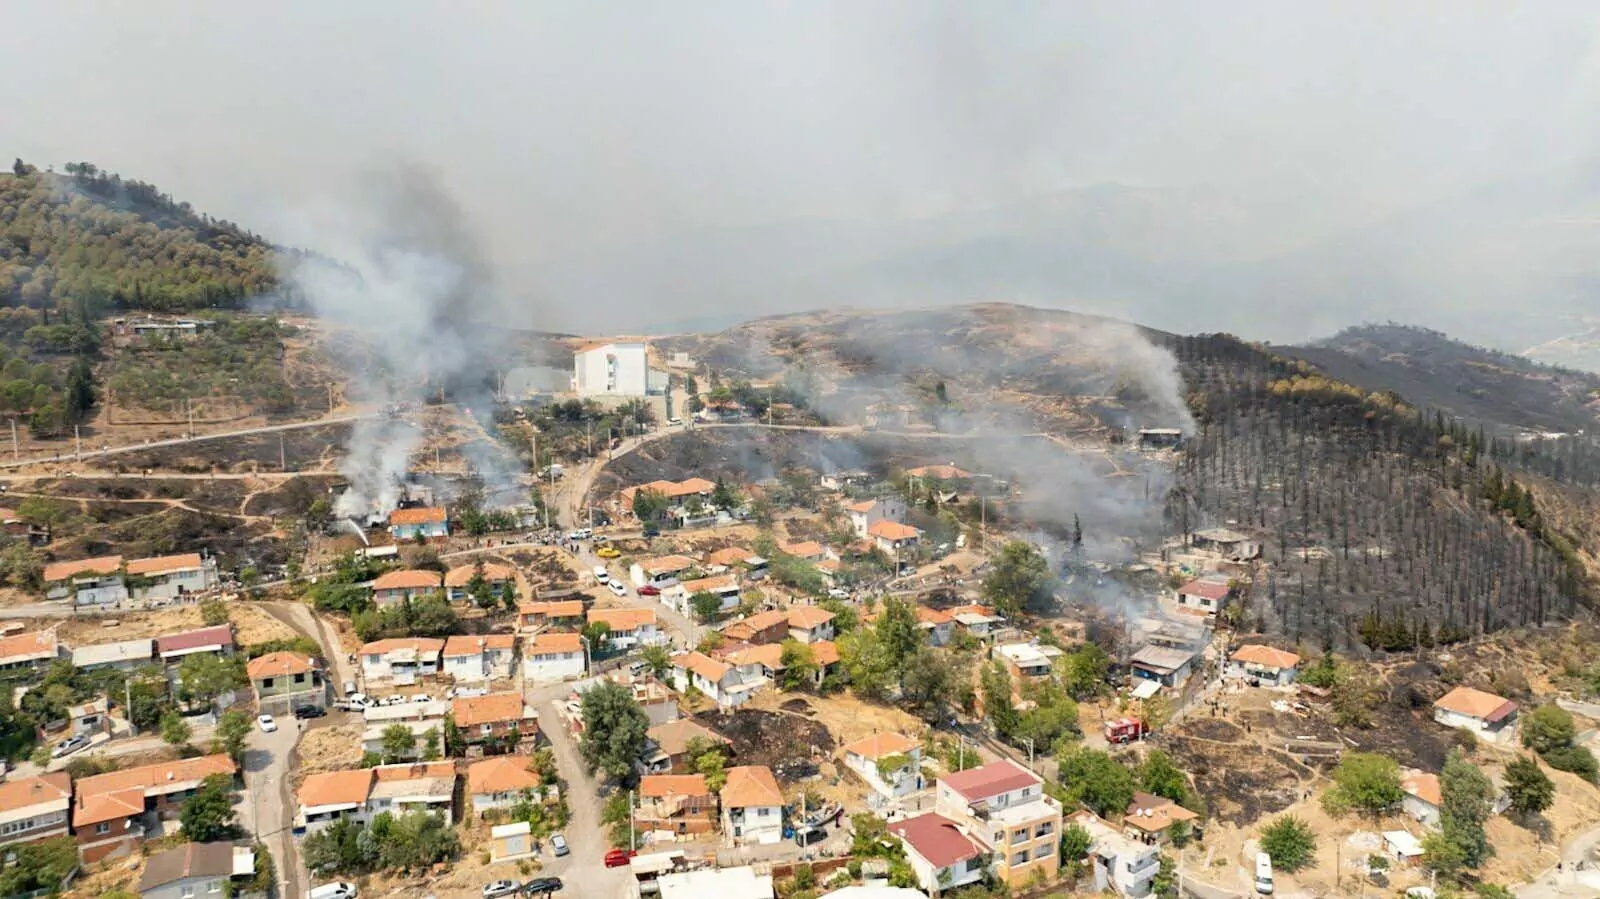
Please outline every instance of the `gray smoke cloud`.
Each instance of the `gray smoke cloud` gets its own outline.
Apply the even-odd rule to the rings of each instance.
[[[361,419],[353,428],[340,467],[352,485],[335,511],[342,516],[388,511],[397,505],[410,459],[422,441],[424,432],[406,417],[428,399],[443,395],[483,417],[491,412],[492,395],[484,380],[500,331],[492,326],[501,310],[477,241],[435,173],[416,165],[397,165],[367,172],[340,196],[288,214],[284,223],[287,241],[316,249],[316,255],[286,259],[282,275],[292,294],[299,293],[323,322],[363,347],[359,367],[351,369],[353,398],[380,415]],[[471,462],[492,481],[508,479],[503,455],[473,451]]]

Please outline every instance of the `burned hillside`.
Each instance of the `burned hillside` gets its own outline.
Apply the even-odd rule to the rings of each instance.
[[[1273,573],[1255,591],[1243,614],[1268,628],[1311,642],[1392,650],[1446,642],[1508,626],[1524,626],[1570,617],[1592,602],[1591,588],[1570,538],[1542,519],[1532,494],[1485,454],[1481,436],[1450,420],[1410,407],[1397,395],[1369,393],[1323,376],[1306,364],[1268,354],[1225,335],[1176,339],[1200,427],[1183,454],[1169,512],[1173,525],[1187,534],[1215,522],[1233,522],[1263,533],[1263,554]]]

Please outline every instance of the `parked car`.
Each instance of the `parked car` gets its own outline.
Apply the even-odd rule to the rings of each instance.
[[[558,877],[542,877],[531,880],[522,887],[522,895],[527,896],[535,896],[542,895],[547,896],[551,893],[563,890],[562,880]]]
[[[638,588],[637,593],[642,596],[659,596],[661,592],[658,587],[651,585],[645,585]]]
[[[842,588],[835,587],[828,590],[827,595],[831,598],[845,600],[849,599],[850,595],[849,591]]]
[[[520,882],[513,880],[498,880],[482,885],[481,895],[486,899],[511,895],[517,892],[521,886]]]
[[[619,597],[625,597],[627,594],[627,590],[619,580],[609,580],[606,585],[613,594]]]
[[[304,705],[293,708],[293,716],[298,719],[311,719],[324,716],[327,712],[322,707],[314,705]]]
[[[258,717],[258,723],[261,730],[267,733],[275,732],[278,728],[272,715],[268,714],[263,714]]]
[[[356,886],[346,882],[335,882],[312,888],[307,895],[307,899],[357,899],[358,893]]]
[[[557,833],[551,837],[550,842],[556,857],[561,857],[566,856],[569,852],[569,848],[563,834]]]
[[[604,864],[606,868],[620,867],[628,865],[631,858],[635,856],[636,852],[632,850],[628,850],[615,848],[608,851],[604,857]]]
[[[87,735],[79,735],[70,738],[57,746],[51,753],[51,758],[61,758],[80,750],[89,745],[90,740]]]
[[[601,558],[610,559],[621,557],[621,552],[615,548],[610,546],[605,546],[596,551],[596,555]]]
[[[364,709],[373,703],[364,693],[359,692],[349,693],[345,700],[354,708],[358,710]]]
[[[592,538],[592,542],[596,545],[604,544],[609,542],[609,537],[605,535],[596,535]]]
[[[410,697],[410,702],[419,704],[424,703],[432,702],[432,697],[427,694],[416,694]]]
[[[604,566],[596,566],[592,569],[592,573],[598,583],[604,584],[608,582],[609,578],[609,573]]]

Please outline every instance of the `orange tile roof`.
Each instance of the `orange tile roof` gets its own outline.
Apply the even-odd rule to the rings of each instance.
[[[558,618],[581,617],[584,613],[584,608],[582,600],[570,600],[566,601],[538,602],[521,604],[518,608],[518,613],[523,616],[536,615],[542,615],[548,618]]]
[[[1280,669],[1294,668],[1300,662],[1300,657],[1294,653],[1258,644],[1253,644],[1240,647],[1230,657],[1233,661]]]
[[[788,612],[787,619],[790,626],[804,630],[810,630],[831,622],[835,617],[833,613],[825,609],[815,606],[800,606],[791,608]]]
[[[655,609],[647,608],[614,608],[610,609],[590,609],[586,617],[590,623],[605,622],[613,632],[623,632],[635,630],[643,626],[656,623]]]
[[[445,641],[437,638],[425,638],[410,637],[406,638],[388,638],[364,644],[357,652],[362,655],[380,655],[399,650],[410,649],[422,655],[429,655],[443,651]]]
[[[126,574],[137,576],[155,576],[176,571],[196,569],[203,567],[203,559],[199,553],[182,554],[131,560],[126,563]]]
[[[123,563],[123,556],[117,555],[53,563],[45,566],[42,580],[46,583],[68,580],[81,574],[92,573],[100,575],[109,575],[119,571]]]
[[[1402,779],[1402,787],[1403,791],[1437,808],[1442,806],[1442,793],[1439,775],[1412,769]]]
[[[677,654],[672,658],[675,665],[693,673],[712,683],[719,683],[729,673],[729,666],[711,658],[697,651]]]
[[[444,578],[444,586],[455,587],[466,587],[476,573],[476,564],[459,566],[449,569]],[[484,564],[484,578],[490,583],[515,581],[515,571],[511,566],[498,563],[489,562]]]
[[[275,651],[251,660],[247,663],[247,676],[253,680],[307,673],[315,667],[312,659],[308,656],[299,653],[286,651]]]
[[[690,594],[702,591],[714,591],[737,586],[737,581],[733,575],[721,575],[683,582],[679,585]]]
[[[797,557],[806,558],[824,554],[826,549],[816,541],[802,541],[798,542],[785,544],[779,547],[780,551]]]
[[[58,643],[54,631],[35,631],[22,633],[0,638],[0,661],[18,662],[53,657],[58,654]]]
[[[583,650],[581,634],[567,633],[546,632],[538,635],[528,644],[525,650],[525,655],[529,656],[579,652]]]
[[[869,513],[876,505],[878,500],[872,499],[852,503],[845,506],[846,510],[850,512],[863,513]]]
[[[145,790],[141,787],[129,787],[124,789],[89,795],[79,795],[73,807],[72,824],[75,829],[120,818],[142,815],[145,809]]]
[[[843,567],[842,562],[836,559],[826,558],[816,562],[815,566],[818,570],[826,572],[831,574],[839,572]]]
[[[707,558],[707,564],[730,566],[734,564],[741,563],[757,555],[744,547],[733,546],[724,548],[711,553]]]
[[[391,525],[411,525],[433,523],[442,523],[447,521],[447,511],[442,507],[423,507],[421,508],[398,509],[390,512],[389,521]]]
[[[641,778],[639,785],[639,795],[644,798],[660,798],[670,796],[707,796],[711,794],[703,774],[677,775],[666,775],[648,775]]]
[[[502,692],[467,698],[457,698],[452,701],[452,715],[458,727],[468,727],[482,724],[521,721],[524,715],[524,699],[520,692]]]
[[[916,616],[919,623],[934,625],[948,624],[954,620],[954,614],[948,610],[937,610],[923,606],[918,606],[915,610]]]
[[[78,780],[74,787],[81,804],[88,798],[137,789],[140,793],[142,812],[144,792],[153,788],[200,781],[213,774],[233,775],[238,768],[226,753],[193,758],[164,762],[111,772]]]
[[[297,792],[298,803],[303,807],[351,804],[358,805],[366,803],[374,777],[372,769],[360,769],[334,771],[312,774],[307,777]]]
[[[1497,720],[1516,710],[1516,704],[1502,697],[1460,685],[1434,703],[1435,707],[1488,721]]]
[[[441,654],[446,657],[457,657],[477,655],[486,650],[493,651],[508,651],[514,648],[515,638],[512,634],[488,634],[486,635],[455,635],[447,638]]]
[[[71,775],[64,771],[10,781],[0,784],[0,813],[12,812],[43,803],[70,800],[72,789]]]
[[[867,737],[845,746],[842,752],[858,755],[871,760],[877,760],[891,755],[908,753],[920,745],[905,734],[894,732],[884,732]]]
[[[402,589],[429,589],[438,588],[441,584],[442,578],[437,572],[418,569],[403,569],[388,572],[378,577],[372,584],[373,590]]]
[[[921,531],[914,527],[884,519],[873,524],[868,531],[869,535],[877,538],[896,541],[920,538]]]
[[[782,644],[772,643],[763,645],[747,646],[721,654],[721,658],[727,662],[738,666],[758,664],[770,669],[780,669],[783,649]]]
[[[742,808],[762,806],[783,806],[782,793],[770,768],[763,766],[740,766],[726,769],[726,782],[720,794],[723,805],[728,808]]]
[[[820,666],[826,666],[838,663],[841,659],[836,642],[823,640],[810,645],[813,661]]]
[[[643,559],[637,563],[643,572],[654,575],[679,572],[694,567],[697,563],[692,559],[679,555],[669,555],[659,557]]]
[[[1136,792],[1124,815],[1124,824],[1147,833],[1160,833],[1176,822],[1190,822],[1198,819],[1198,815],[1166,798],[1142,792]]]
[[[745,618],[726,625],[722,630],[725,636],[735,639],[750,639],[759,633],[787,623],[788,617],[786,612],[779,610],[768,610],[753,614]]]
[[[371,769],[375,782],[396,782],[425,779],[440,778],[455,779],[455,763],[450,761],[436,761],[405,764],[382,765]]]
[[[506,793],[539,788],[542,784],[541,777],[530,769],[531,759],[524,756],[502,756],[474,763],[467,770],[468,794],[485,794]]]

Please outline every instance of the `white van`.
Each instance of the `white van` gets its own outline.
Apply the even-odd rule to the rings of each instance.
[[[344,882],[335,882],[312,888],[307,895],[307,899],[357,899],[358,893],[355,885]]]
[[[607,569],[603,566],[595,566],[593,569],[593,574],[598,583],[602,584],[606,584],[610,578]]]
[[[1272,865],[1270,857],[1267,852],[1258,852],[1256,857],[1255,874],[1255,888],[1258,894],[1265,895],[1271,895],[1274,891]]]

